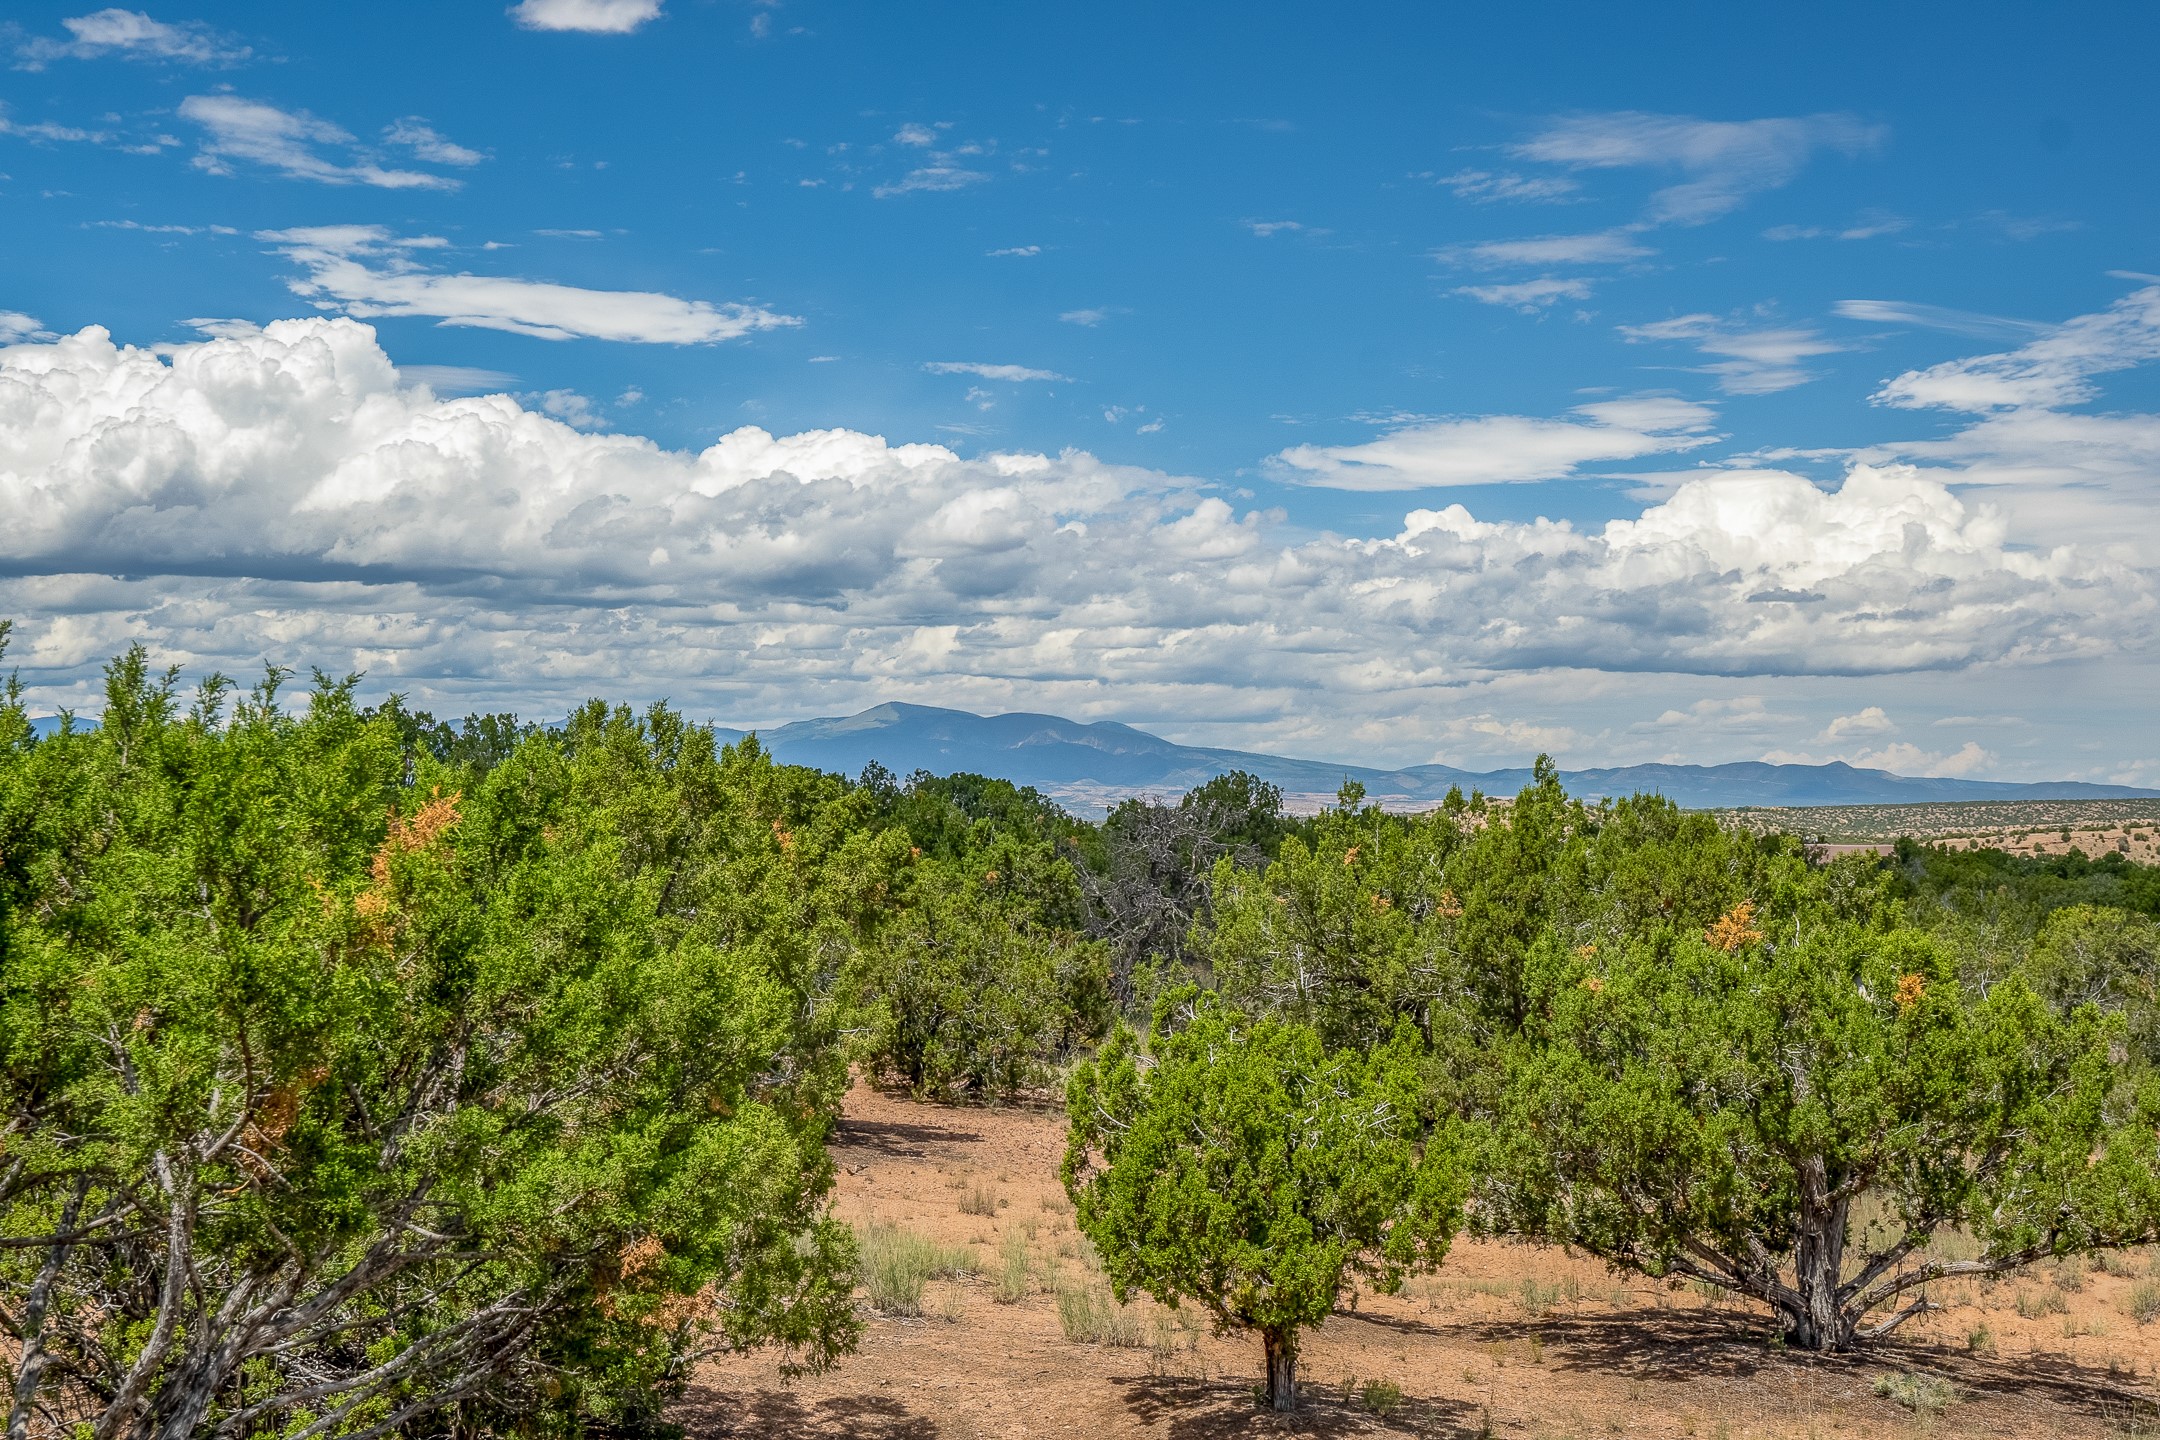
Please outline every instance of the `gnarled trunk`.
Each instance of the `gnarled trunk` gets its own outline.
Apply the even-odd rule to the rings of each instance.
[[[1786,1342],[1794,1348],[1817,1352],[1843,1351],[1853,1344],[1858,1316],[1848,1314],[1840,1290],[1850,1205],[1849,1198],[1835,1193],[1827,1181],[1823,1159],[1810,1155],[1797,1166],[1801,1193],[1794,1248],[1795,1285],[1786,1295],[1772,1299],[1781,1312]]]
[[[1278,1330],[1263,1331],[1267,1374],[1266,1385],[1268,1404],[1275,1412],[1289,1412],[1295,1408],[1296,1394],[1295,1374],[1297,1353],[1297,1335],[1293,1326]]]

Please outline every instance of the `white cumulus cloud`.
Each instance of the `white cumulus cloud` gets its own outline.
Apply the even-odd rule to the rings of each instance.
[[[263,659],[357,669],[426,703],[516,705],[538,715],[590,693],[667,694],[703,713],[774,716],[828,713],[882,700],[1196,716],[1326,714],[1339,726],[1392,715],[1433,742],[1557,743],[1564,726],[1452,700],[1465,686],[1561,672],[1580,693],[1602,676],[1896,676],[2138,654],[2150,648],[2156,600],[2150,571],[2101,549],[2026,544],[1996,511],[1909,465],[1856,465],[1833,490],[1784,471],[1704,472],[1637,514],[1599,526],[1481,521],[1460,505],[1415,510],[1365,536],[1313,535],[1198,482],[1072,452],[979,456],[839,429],[780,436],[744,427],[695,452],[563,423],[586,414],[572,398],[442,397],[399,371],[363,323],[311,317],[156,350],[118,345],[100,329],[0,350],[0,613],[22,621],[11,656],[44,704],[82,695],[103,659],[133,639],[192,669],[250,670]],[[1645,399],[1550,424],[1665,443],[1709,425],[1708,412]],[[1572,441],[1529,469],[1581,464]],[[1930,765],[1983,764],[1951,750]]]

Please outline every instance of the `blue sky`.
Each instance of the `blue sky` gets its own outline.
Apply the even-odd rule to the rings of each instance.
[[[0,36],[0,339],[0,490],[25,519],[0,545],[17,663],[44,704],[80,701],[102,655],[136,637],[193,671],[278,661],[354,669],[444,708],[663,695],[735,723],[844,711],[887,698],[1124,719],[1187,739],[1383,761],[1835,759],[1986,777],[2160,778],[2150,714],[2160,250],[2147,6],[1640,7],[894,6],[728,0],[528,0],[520,5],[103,9],[20,3]]]

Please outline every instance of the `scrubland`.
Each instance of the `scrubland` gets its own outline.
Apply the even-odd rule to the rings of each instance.
[[[858,1353],[823,1375],[786,1378],[773,1355],[738,1356],[707,1365],[674,1415],[693,1437],[779,1435],[881,1440],[997,1440],[1027,1436],[1146,1437],[1187,1440],[1253,1435],[1507,1437],[1571,1440],[1616,1436],[1821,1440],[1825,1437],[2123,1437],[2160,1435],[2160,1253],[2141,1251],[2065,1261],[1987,1283],[1946,1284],[1935,1297],[1945,1309],[1906,1327],[1892,1344],[1852,1358],[1800,1356],[1771,1343],[1765,1311],[1726,1294],[1617,1276],[1590,1258],[1539,1245],[1461,1239],[1440,1271],[1411,1280],[1398,1296],[1359,1294],[1307,1341],[1300,1411],[1279,1417],[1254,1404],[1258,1348],[1248,1336],[1214,1337],[1194,1313],[1112,1299],[1056,1177],[1066,1133],[1062,1108],[1049,1102],[978,1108],[922,1104],[857,1083],[832,1150],[839,1169],[835,1209],[867,1238],[866,1260],[905,1236],[926,1256],[916,1298],[857,1291],[869,1324]]]

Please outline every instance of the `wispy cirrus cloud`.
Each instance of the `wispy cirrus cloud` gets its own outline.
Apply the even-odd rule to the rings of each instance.
[[[2042,334],[2054,327],[2041,323],[1915,302],[1862,299],[1836,301],[1832,312],[1843,318],[1871,323],[1932,329],[1981,338],[1999,338]]]
[[[385,143],[410,150],[418,159],[432,163],[468,167],[480,164],[487,158],[482,152],[455,143],[443,136],[421,117],[407,116],[384,128]]]
[[[1618,329],[1630,343],[1683,343],[1715,359],[1693,369],[1716,377],[1720,388],[1729,394],[1767,394],[1795,387],[1816,378],[1801,362],[1853,348],[1829,339],[1809,326],[1773,326],[1757,328],[1709,314],[1692,314]]]
[[[617,34],[633,32],[662,14],[662,0],[521,0],[508,11],[519,26],[530,30]]]
[[[2086,402],[2096,395],[2093,377],[2138,366],[2160,358],[2160,285],[2149,285],[2126,296],[2102,312],[2080,316],[2049,329],[2017,350],[1954,360],[1903,374],[1886,383],[1874,396],[1878,403],[1903,408],[1937,408],[1973,412],[2053,409]]]
[[[214,224],[205,226],[145,223],[130,219],[83,222],[87,228],[114,229],[149,234],[187,236],[206,234],[229,236],[239,233],[234,227]]]
[[[1911,222],[1900,216],[1878,213],[1845,226],[1804,226],[1789,224],[1775,226],[1763,231],[1763,238],[1780,242],[1817,239],[1830,239],[1849,242],[1880,238],[1901,233],[1910,228]]]
[[[1566,116],[1508,149],[1515,157],[1577,169],[1644,168],[1677,171],[1685,178],[1652,194],[1643,221],[1650,225],[1700,225],[1732,212],[1753,194],[1786,185],[1815,153],[1825,150],[1855,156],[1880,147],[1888,131],[1845,113],[1735,121],[1713,121],[1693,117],[1626,111]]]
[[[1557,203],[1579,198],[1580,183],[1568,178],[1555,176],[1528,177],[1512,172],[1497,172],[1474,169],[1462,169],[1446,175],[1420,175],[1450,189],[1457,198],[1479,203],[1509,202],[1524,203]]]
[[[70,37],[64,41],[48,37],[35,37],[22,42],[17,48],[17,68],[36,70],[55,60],[111,57],[141,61],[163,61],[202,66],[236,65],[252,57],[250,48],[199,22],[168,23],[155,20],[146,13],[113,7],[60,21]]]
[[[992,177],[988,172],[948,161],[915,167],[899,179],[874,186],[872,192],[874,197],[884,199],[915,193],[939,193],[957,191],[988,182]]]
[[[31,340],[48,340],[54,337],[36,318],[18,311],[0,310],[0,344],[10,345]]]
[[[156,131],[131,130],[123,128],[91,128],[52,121],[22,122],[13,119],[4,103],[0,103],[0,135],[7,135],[38,145],[65,144],[88,144],[140,155],[158,154],[181,143],[176,137]],[[107,115],[106,120],[117,126],[119,117]]]
[[[928,373],[944,375],[967,375],[989,380],[1015,383],[1052,381],[1071,383],[1070,377],[1052,371],[1012,364],[940,361],[923,363],[922,369]]]
[[[443,272],[425,265],[422,256],[449,248],[439,237],[400,238],[381,226],[325,226],[258,232],[305,273],[289,283],[293,292],[324,307],[359,317],[402,316],[435,318],[440,324],[492,329],[552,340],[591,338],[650,344],[705,344],[737,339],[762,330],[801,324],[800,319],[746,303],[717,304],[654,292],[598,290],[512,277]]]
[[[1619,264],[1644,258],[1656,253],[1636,240],[1633,231],[1624,228],[1595,232],[1467,243],[1436,250],[1435,257],[1457,265],[1483,269],[1511,267],[1586,264]]]
[[[356,146],[353,136],[341,127],[303,111],[291,111],[231,94],[189,95],[179,106],[179,115],[201,127],[205,134],[194,162],[197,167],[215,175],[233,175],[235,161],[259,166],[287,177],[335,185],[357,184],[390,189],[455,189],[461,183],[453,178],[417,171],[383,167]],[[332,159],[322,153],[325,146],[345,150],[354,156],[349,162]]]
[[[1649,396],[1597,402],[1576,407],[1568,419],[1494,414],[1412,424],[1365,443],[1342,446],[1295,446],[1273,456],[1272,467],[1284,480],[1323,488],[1369,492],[1544,481],[1570,477],[1583,466],[1693,449],[1712,442],[1715,412],[1706,406],[1667,397]]]
[[[1637,220],[1601,231],[1460,243],[1434,251],[1435,258],[1458,267],[1497,269],[1620,264],[1645,259],[1656,252],[1641,238],[1663,227],[1704,225],[1737,209],[1752,195],[1786,185],[1816,153],[1827,150],[1855,156],[1880,146],[1886,131],[1842,113],[1730,122],[1624,110],[1560,117],[1506,150],[1516,159],[1578,172],[1630,168],[1679,173],[1679,181],[1654,191]],[[1531,177],[1473,169],[1438,178],[1467,200],[1569,199],[1580,183],[1566,176]],[[1497,287],[1461,287],[1455,292],[1467,298],[1536,312],[1542,306],[1491,294]]]
[[[911,122],[901,125],[888,140],[897,153],[908,157],[909,168],[897,178],[874,185],[870,193],[877,199],[890,199],[916,193],[949,193],[989,183],[994,177],[991,169],[998,147],[993,140],[957,140],[950,135],[953,123],[942,121],[931,124]],[[1010,167],[1019,171],[1028,168],[1024,160],[1014,159]],[[872,146],[868,153],[876,156],[883,147]],[[849,146],[834,146],[835,152],[845,152]]]
[[[1487,304],[1512,308],[1526,314],[1535,314],[1564,300],[1587,301],[1592,293],[1592,282],[1583,278],[1560,278],[1548,277],[1524,282],[1458,286],[1451,293]]]

